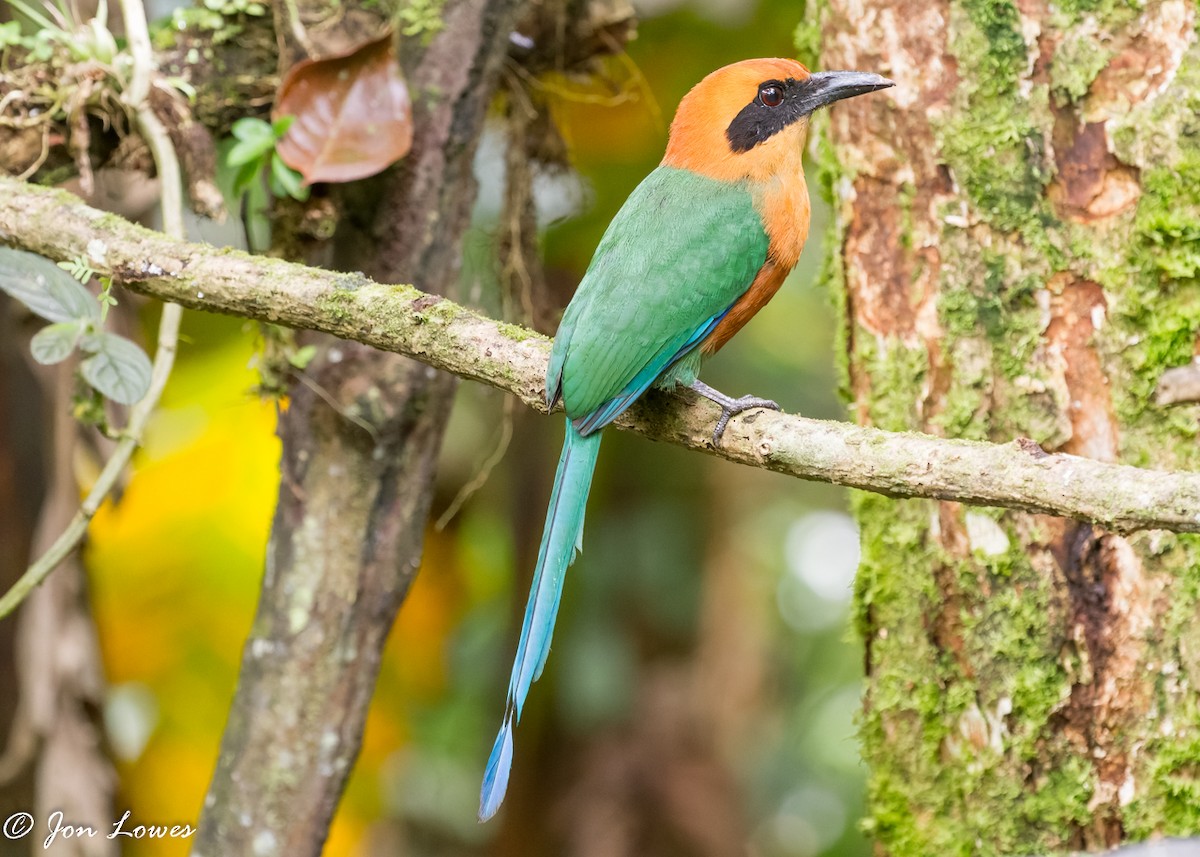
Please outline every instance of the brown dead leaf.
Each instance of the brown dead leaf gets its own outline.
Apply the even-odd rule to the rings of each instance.
[[[411,106],[408,91],[394,54],[391,34],[362,45],[346,55],[299,62],[285,74],[272,115],[273,120],[290,115],[296,117],[284,138],[277,145],[277,152],[287,165],[301,173],[306,184],[317,182],[346,182],[374,175],[404,156],[410,149],[413,135]]]

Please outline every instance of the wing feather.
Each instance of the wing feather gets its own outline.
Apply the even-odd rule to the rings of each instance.
[[[749,190],[744,185],[718,182],[685,170],[660,166],[637,187],[609,226],[564,317],[555,340],[547,380],[548,398],[561,394],[567,413],[585,435],[615,419],[666,370],[696,347],[710,330],[746,290],[766,259],[769,241]]]

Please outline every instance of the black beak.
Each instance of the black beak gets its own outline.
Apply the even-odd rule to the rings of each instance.
[[[796,98],[795,107],[804,116],[820,108],[837,101],[894,86],[894,82],[877,74],[852,71],[827,71],[812,74],[801,84]]]

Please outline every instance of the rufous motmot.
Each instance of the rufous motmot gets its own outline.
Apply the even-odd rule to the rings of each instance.
[[[551,350],[546,386],[547,405],[564,404],[566,431],[510,682],[504,719],[485,770],[479,812],[481,822],[494,815],[504,798],[513,757],[513,731],[531,684],[539,677],[547,659],[565,574],[581,544],[585,508],[603,429],[650,387],[688,386],[723,408],[712,439],[717,444],[730,418],[746,409],[777,406],[774,402],[747,396],[735,400],[696,380],[703,360],[721,348],[776,292],[797,261],[809,231],[810,205],[801,161],[811,113],[833,102],[894,85],[877,74],[848,71],[810,73],[801,63],[786,59],[752,59],[726,66],[708,75],[682,99],[671,127],[663,162],[634,190],[608,227],[576,292],[565,311]]]

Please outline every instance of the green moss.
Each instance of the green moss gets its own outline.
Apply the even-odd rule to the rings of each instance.
[[[1192,279],[1200,277],[1200,157],[1188,159],[1175,165],[1148,170],[1142,175],[1143,194],[1138,207],[1135,228],[1147,244],[1147,258],[1166,281]]]
[[[444,27],[443,18],[444,0],[409,0],[396,13],[401,33],[408,37],[420,37],[423,41],[427,41]]]
[[[821,42],[821,28],[818,19],[806,19],[799,23],[793,36],[797,59],[809,69],[818,68]]]
[[[1136,0],[1058,0],[1055,4],[1055,28],[1064,29],[1088,13],[1096,18],[1116,24],[1131,18],[1144,8],[1144,4]]]
[[[954,109],[937,127],[938,142],[945,159],[980,215],[999,230],[1020,231],[1024,239],[1046,253],[1051,249],[1043,234],[1051,219],[1042,193],[1050,177],[1043,132],[1034,121],[1035,114],[1046,112],[1047,87],[1035,85],[1027,96],[1018,91],[1018,80],[1029,59],[1016,6],[1009,0],[967,0],[952,10],[950,44],[960,66],[962,83],[956,92]]]
[[[499,322],[497,328],[503,337],[513,342],[520,342],[532,339],[546,339],[539,333],[531,329],[515,324]]]
[[[1044,189],[1051,176],[1046,161],[1044,137],[1032,122],[1027,105],[1008,96],[995,99],[980,99],[964,112],[958,112],[939,126],[939,141],[946,160],[961,183],[978,214],[997,229],[1020,232],[1023,238],[1049,252],[1052,248],[1044,241],[1043,232],[1052,222],[1044,198]],[[1036,98],[1046,98],[1043,87]]]
[[[874,391],[869,402],[869,420],[874,427],[892,431],[907,431],[920,423],[918,409],[921,398],[921,392],[928,369],[927,357],[924,348],[907,344],[895,337],[881,342],[872,334],[860,327],[855,338],[854,362],[865,369],[871,377]]]
[[[1135,773],[1135,799],[1126,810],[1123,820],[1127,832],[1133,838],[1148,838],[1155,835],[1190,836],[1200,827],[1200,701],[1194,689],[1200,685],[1200,631],[1195,620],[1200,606],[1200,536],[1156,533],[1137,536],[1138,547],[1154,557],[1153,575],[1170,582],[1172,596],[1161,631],[1162,638],[1169,643],[1154,666],[1159,671],[1154,712],[1169,712],[1170,722],[1152,722],[1147,729],[1148,740],[1139,754],[1139,766]]]
[[[839,397],[845,402],[851,402],[854,397],[851,387],[850,364],[850,325],[848,320],[847,299],[844,281],[844,272],[839,260],[832,254],[824,254],[817,276],[817,283],[824,288],[835,319],[839,321],[835,329],[834,338],[835,379]],[[827,235],[832,236],[841,231],[835,224],[836,218],[830,218],[830,224]]]
[[[318,313],[338,323],[348,320],[352,314],[351,308],[356,302],[355,293],[350,290],[336,289],[321,297],[316,302],[315,307]]]
[[[822,257],[816,280],[817,288],[823,288],[830,302],[834,317],[843,321],[835,329],[834,350],[837,387],[842,400],[849,402],[853,399],[850,383],[849,365],[851,353],[844,273],[840,256],[835,252],[826,252]],[[833,185],[843,173],[832,146],[826,144],[828,129],[828,113],[823,111],[813,116],[809,134],[821,143],[815,147],[816,190],[828,204],[835,205]],[[823,247],[834,248],[842,246],[844,231],[844,218],[838,216],[835,207],[834,216],[828,217],[825,234],[822,238]]]
[[[1194,111],[1200,110],[1200,52],[1195,47],[1185,57],[1171,88],[1118,125],[1113,137],[1118,154],[1143,167],[1142,190],[1132,222],[1132,243],[1126,246],[1126,261],[1101,273],[1102,282],[1121,296],[1110,315],[1114,329],[1112,350],[1119,355],[1124,374],[1111,385],[1116,412],[1127,429],[1122,436],[1122,458],[1131,463],[1190,469],[1200,468],[1200,450],[1194,441],[1200,431],[1196,407],[1161,408],[1154,402],[1154,392],[1164,371],[1191,361],[1200,320],[1200,126]],[[1168,450],[1175,460],[1161,459]]]
[[[1197,139],[1200,134],[1200,124],[1196,117],[1200,115],[1200,63],[1194,46],[1184,57],[1170,87],[1156,98],[1146,100],[1110,120],[1109,130],[1113,151],[1119,160],[1145,170],[1152,170],[1174,164],[1186,165],[1195,160]]]
[[[1094,774],[1087,759],[1072,757],[1054,738],[1053,720],[1069,696],[1076,672],[1070,661],[1047,661],[1043,653],[1058,649],[1064,615],[1054,601],[1053,583],[1034,569],[1008,512],[978,510],[1007,531],[1008,549],[999,554],[948,555],[928,530],[937,513],[936,503],[893,500],[857,493],[853,506],[862,526],[862,562],[856,587],[856,626],[868,642],[871,677],[860,729],[870,771],[868,790],[871,813],[862,826],[893,855],[994,855],[1049,852],[1067,845],[1073,825],[1086,824]],[[945,602],[945,580],[954,580],[955,601]],[[1046,766],[1046,758],[1066,758],[1065,763]],[[952,646],[944,633],[961,641]],[[1011,810],[997,816],[997,805]]]
[[[1044,328],[1044,311],[1037,299],[1049,272],[1043,260],[1031,259],[1021,246],[1003,245],[1003,250],[983,249],[958,234],[942,245],[946,283],[941,292],[938,307],[939,321],[944,332],[940,349],[952,372],[952,382],[941,398],[941,410],[930,418],[949,437],[985,440],[1007,440],[1018,435],[1029,436],[1050,446],[1057,446],[1069,438],[1069,424],[1060,419],[1065,405],[1058,388],[1037,356]]]
[[[1131,429],[1122,435],[1122,457],[1132,463],[1150,463],[1182,469],[1200,469],[1200,445],[1195,444],[1200,414],[1194,406],[1159,408],[1154,402],[1154,391],[1162,372],[1191,360],[1196,330],[1200,328],[1200,237],[1196,224],[1200,218],[1200,104],[1200,51],[1194,45],[1184,58],[1168,91],[1142,104],[1114,124],[1113,139],[1116,156],[1142,169],[1143,192],[1133,219],[1133,240],[1124,265],[1113,265],[1102,281],[1122,295],[1112,312],[1114,351],[1120,349],[1124,373],[1112,386],[1118,416]]]
[[[956,375],[954,384],[943,397],[942,408],[933,418],[932,422],[945,436],[960,439],[984,441],[988,439],[987,421],[992,383],[990,375],[977,374],[971,378],[964,378],[963,365],[985,368],[989,365],[989,350],[976,346],[973,357],[966,355],[964,349],[960,349],[955,356]],[[966,341],[964,345],[982,346],[974,341]]]
[[[1013,0],[964,0],[960,7],[966,14],[983,44],[959,49],[960,58],[970,52],[976,51],[981,75],[974,78],[985,91],[996,94],[1014,91],[1016,78],[1027,62],[1027,50],[1024,38],[1020,31],[1020,15]]]
[[[1024,373],[1039,342],[1041,330],[1040,311],[1035,302],[1035,295],[1043,282],[1037,273],[1010,270],[1011,259],[1003,253],[985,250],[979,256],[984,276],[972,279],[949,291],[939,303],[939,317],[945,329],[954,336],[972,336],[982,332],[990,342],[1004,342],[1005,348],[995,354],[995,364],[1004,376],[1011,378]]]
[[[1114,55],[1114,51],[1099,41],[1093,27],[1076,29],[1068,33],[1056,50],[1050,68],[1050,88],[1059,107],[1081,100],[1088,92],[1092,83]]]
[[[1141,749],[1144,756],[1152,761],[1142,773],[1146,780],[1140,783],[1142,795],[1128,807],[1124,820],[1127,831],[1132,838],[1149,838],[1156,835],[1188,837],[1200,828],[1200,772],[1196,763],[1200,755],[1200,733],[1193,727],[1171,736],[1155,736]],[[1200,718],[1200,713],[1193,709],[1189,714],[1192,724]]]
[[[879,623],[870,621],[867,616],[875,607],[913,604],[913,611],[919,613],[921,603],[937,596],[936,589],[931,578],[920,580],[920,574],[899,581],[890,573],[891,561],[897,555],[912,557],[915,568],[920,568],[919,559],[931,557],[926,543],[928,524],[934,509],[933,503],[918,500],[894,502],[875,494],[855,491],[851,493],[851,509],[862,525],[860,570],[855,580],[856,627],[862,638],[870,640]],[[909,589],[914,586],[923,587],[917,598],[897,600],[902,593],[899,588]],[[885,517],[889,521],[883,526]]]
[[[809,69],[818,69],[820,64],[821,30],[821,23],[827,4],[827,0],[810,0],[804,4],[804,17],[798,24],[793,34],[793,42],[796,52],[796,58]]]
[[[1031,790],[1021,796],[1022,822],[1037,830],[1036,839],[1042,843],[1036,854],[1066,850],[1071,844],[1071,832],[1083,828],[1094,821],[1088,805],[1094,792],[1092,785],[1094,776],[1090,761],[1077,755],[1060,755],[1062,761],[1051,768],[1043,771]],[[1007,843],[1008,851],[999,853],[1028,853],[1019,837]],[[1038,762],[1034,755],[1030,760],[1031,764]]]

